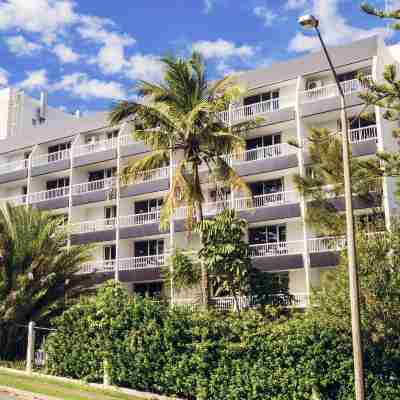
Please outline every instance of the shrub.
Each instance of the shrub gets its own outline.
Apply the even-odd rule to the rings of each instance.
[[[346,400],[352,398],[353,386],[353,372],[351,339],[347,332],[320,324],[317,320],[298,313],[289,320],[282,317],[272,323],[270,318],[253,311],[244,312],[241,320],[232,314],[221,315],[210,312],[193,313],[182,309],[170,309],[165,305],[154,302],[148,298],[132,297],[122,288],[114,283],[109,283],[99,290],[95,297],[83,300],[57,320],[57,332],[50,335],[47,340],[47,369],[52,374],[100,382],[103,376],[103,361],[108,360],[112,382],[117,385],[143,390],[195,399],[259,400],[263,399],[280,400],[320,398],[326,400]],[[400,391],[395,382],[375,375],[372,370],[367,372],[368,392],[371,399],[398,399]]]

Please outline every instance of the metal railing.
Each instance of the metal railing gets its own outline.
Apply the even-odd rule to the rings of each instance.
[[[116,263],[115,260],[101,260],[97,261],[93,261],[82,264],[79,274],[89,274],[99,272],[114,272]]]
[[[14,206],[26,205],[27,197],[26,195],[20,195],[18,196],[10,197],[8,198],[0,199],[0,204],[3,204],[1,205],[8,203]]]
[[[44,191],[32,193],[28,195],[28,201],[29,203],[33,203],[50,200],[67,197],[69,194],[70,187],[68,186],[64,186],[66,187],[62,187]]]
[[[118,138],[113,138],[111,139],[107,139],[96,141],[89,143],[77,146],[74,147],[74,157],[104,151],[116,148],[118,144]]]
[[[329,252],[333,252],[340,251],[346,248],[346,237],[322,237],[320,238],[314,238],[308,240],[308,249],[310,253]]]
[[[376,125],[373,125],[369,126],[350,130],[350,141],[351,143],[355,143],[367,141],[372,140],[376,140],[378,135],[377,132],[377,127]]]
[[[272,257],[276,256],[287,255],[302,254],[304,250],[304,246],[303,241],[291,241],[287,242],[281,242],[260,244],[250,245],[250,255],[252,258],[259,257]]]
[[[226,156],[226,161],[232,164],[238,163],[249,162],[281,157],[286,156],[293,154],[297,154],[298,150],[297,148],[287,143],[280,143],[278,144],[247,150],[242,153]]]
[[[116,183],[116,177],[110,177],[112,178],[108,178],[100,180],[96,180],[82,183],[73,185],[72,188],[72,193],[73,195],[77,195],[85,193],[110,189],[114,188]]]
[[[22,159],[24,160],[19,160],[7,163],[1,164],[0,165],[0,174],[5,174],[25,169],[29,168],[28,167],[29,161],[26,159]]]
[[[163,167],[155,169],[144,171],[141,172],[137,174],[135,181],[135,183],[144,183],[158,180],[165,179],[169,177],[169,171],[170,167],[166,166],[168,167]]]
[[[229,110],[225,110],[217,114],[220,120],[227,124],[232,123],[230,124],[239,122],[253,119],[258,116],[268,113],[274,112],[284,108],[288,107],[287,102],[287,98],[280,96],[280,97],[248,105],[236,106],[232,106]],[[282,103],[286,105],[284,107]]]
[[[160,220],[160,210],[156,210],[151,212],[146,213],[142,213],[125,216],[121,216],[119,220],[119,223],[120,227],[126,227],[133,226],[142,225],[159,222]]]
[[[126,134],[128,135],[123,135],[119,137],[119,140],[120,146],[124,146],[136,144],[139,142],[136,142],[131,134]]]
[[[60,161],[69,159],[71,154],[70,148],[66,150],[58,151],[59,152],[50,153],[39,155],[36,157],[32,159],[32,166],[37,166],[49,164]]]
[[[73,234],[81,234],[99,231],[112,230],[116,227],[117,223],[117,218],[109,218],[107,219],[102,219],[89,221],[85,221],[80,223],[76,223],[70,224],[70,232]]]
[[[165,262],[166,254],[159,254],[157,255],[146,256],[140,257],[136,257],[121,259],[119,261],[119,270],[124,271],[143,269],[149,269],[160,268]]]
[[[275,206],[287,204],[293,204],[299,202],[299,193],[295,191],[287,191],[285,192],[278,192],[262,195],[253,196],[252,198],[248,197],[238,198],[234,199],[234,208],[237,210],[244,210],[252,208],[259,208]]]
[[[303,103],[313,102],[321,99],[333,97],[338,96],[339,92],[335,82],[331,84],[326,85],[303,91],[300,94],[300,98]],[[351,80],[340,82],[344,93],[346,95],[358,92],[363,90],[367,88],[366,84],[361,82],[357,79],[353,79]],[[368,75],[367,78],[371,79],[373,77]]]

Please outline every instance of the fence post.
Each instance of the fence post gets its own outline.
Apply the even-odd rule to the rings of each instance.
[[[28,333],[27,348],[26,367],[26,371],[30,374],[32,373],[33,369],[34,360],[35,346],[35,322],[31,321],[28,326]]]
[[[109,361],[106,359],[104,359],[103,362],[103,385],[108,386],[112,385],[111,384],[110,367]]]

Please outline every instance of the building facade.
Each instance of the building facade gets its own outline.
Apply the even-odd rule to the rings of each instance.
[[[144,144],[133,141],[129,122],[114,128],[108,124],[106,113],[96,113],[83,117],[68,114],[48,106],[45,93],[38,102],[15,89],[6,89],[0,92],[0,201],[19,205],[28,204],[64,217],[70,228],[70,244],[96,243],[92,261],[82,266],[82,273],[95,274],[101,279],[116,277],[137,292],[160,293],[164,288],[160,268],[173,245],[192,250],[199,245],[193,237],[189,242],[185,226],[185,209],[177,210],[168,232],[160,231],[160,206],[169,187],[173,165],[144,173],[137,183],[124,186],[116,177],[128,163],[140,158],[150,151]],[[219,116],[228,124],[263,116],[263,123],[246,134],[247,150],[239,156],[226,155],[238,173],[249,185],[253,193],[253,206],[243,194],[215,187],[208,183],[206,170],[202,178],[207,199],[204,208],[205,216],[213,216],[229,205],[249,222],[247,238],[250,244],[252,260],[255,266],[265,272],[284,274],[288,277],[290,292],[302,303],[312,287],[318,285],[325,271],[335,267],[339,252],[345,245],[343,238],[318,237],[305,222],[307,203],[296,189],[293,180],[295,174],[304,175],[310,163],[306,143],[311,127],[322,127],[337,131],[340,114],[338,92],[322,53],[314,53],[303,57],[240,75],[240,81],[249,89],[249,94],[238,104],[233,105]],[[398,145],[391,135],[396,123],[384,120],[380,108],[374,109],[375,121],[365,121],[357,117],[364,108],[358,95],[364,89],[356,77],[360,70],[379,82],[385,65],[397,63],[397,46],[390,48],[377,36],[342,47],[332,48],[331,54],[346,96],[347,111],[352,122],[350,136],[353,155],[357,157],[375,157],[377,151],[398,151]],[[384,217],[387,224],[398,211],[393,177],[382,180]],[[354,198],[356,214],[368,216],[372,206]],[[337,204],[344,208],[343,198],[337,198]],[[302,145],[295,147],[289,144],[292,139]]]

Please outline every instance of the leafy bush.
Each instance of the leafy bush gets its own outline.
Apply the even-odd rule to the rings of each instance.
[[[192,313],[182,309],[171,309],[148,298],[132,297],[121,287],[114,283],[107,283],[94,297],[85,299],[58,318],[56,325],[58,330],[49,336],[46,343],[48,373],[100,382],[103,376],[103,362],[107,360],[112,382],[117,385],[194,399],[260,400],[265,399],[281,400],[294,399],[298,400],[314,398],[342,400],[352,398],[353,376],[351,339],[347,332],[328,325],[321,325],[318,320],[299,314],[288,320],[282,317],[272,323],[269,318],[252,311],[243,314],[241,319],[229,314],[225,315],[202,312]],[[368,391],[370,399],[398,399],[400,392],[395,380],[376,375],[372,370],[367,370]]]

